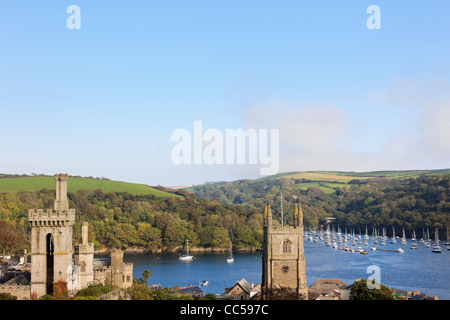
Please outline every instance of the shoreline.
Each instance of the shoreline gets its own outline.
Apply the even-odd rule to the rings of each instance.
[[[123,250],[124,254],[135,254],[158,253],[172,253],[183,252],[184,246],[171,247],[173,248],[166,247],[155,249],[148,249],[137,247],[128,248]],[[205,248],[199,247],[193,247],[188,250],[191,252],[215,253],[218,252],[229,252],[229,248],[217,248],[209,247]],[[237,249],[233,249],[233,252],[258,252],[262,251],[262,248],[239,248]],[[106,254],[110,252],[112,248],[105,248],[94,251],[94,254]]]

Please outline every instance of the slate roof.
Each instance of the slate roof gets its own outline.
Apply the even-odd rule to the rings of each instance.
[[[10,273],[8,273],[0,279],[0,284],[7,285],[30,285],[31,281],[31,273],[27,271],[26,271],[22,273],[8,272]]]
[[[203,295],[204,293],[202,289],[201,289],[197,286],[192,286],[188,287],[181,287],[178,291],[179,293],[195,295]]]

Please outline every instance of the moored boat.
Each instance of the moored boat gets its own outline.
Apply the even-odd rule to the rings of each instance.
[[[191,255],[189,255],[189,249],[188,240],[186,240],[186,253],[185,255],[181,255],[179,258],[179,260],[188,261],[188,260],[192,260],[194,257]]]

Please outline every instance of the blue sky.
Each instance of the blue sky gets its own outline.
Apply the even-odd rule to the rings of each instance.
[[[194,121],[202,121],[204,128],[228,129],[280,128],[280,171],[419,169],[450,168],[450,135],[447,123],[450,119],[450,41],[449,2],[444,0],[425,1],[200,1],[3,1],[0,5],[0,102],[1,126],[0,173],[48,173],[65,172],[75,175],[107,177],[118,180],[168,186],[194,184],[209,181],[259,177],[259,165],[173,165],[170,154],[175,144],[170,138],[176,128],[192,130]],[[77,4],[81,11],[81,30],[69,30],[66,26],[67,6]],[[366,8],[373,3],[381,8],[381,30],[368,30]]]

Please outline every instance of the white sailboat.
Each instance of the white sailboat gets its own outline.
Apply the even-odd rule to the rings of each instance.
[[[444,245],[450,245],[450,240],[448,230],[447,228],[447,237],[445,243],[444,241]]]
[[[406,245],[407,243],[405,233],[404,227],[403,229],[403,234],[401,242],[401,244]]]
[[[392,229],[393,234],[392,239],[390,243],[393,244],[397,243],[396,242],[395,230],[393,226]]]
[[[425,247],[430,248],[431,246],[430,242],[431,244],[431,242],[429,234],[429,230],[427,227],[427,234],[426,239],[424,245],[425,243]]]
[[[387,236],[386,235],[386,230],[384,227],[382,230],[382,235],[380,244],[382,245],[386,245]]]
[[[413,228],[413,235],[411,239],[412,241],[410,249],[417,250],[416,238],[415,231]]]
[[[413,235],[411,239],[412,242],[416,242],[416,238],[415,229],[413,229]]]
[[[444,245],[448,246],[447,247],[447,250],[450,250],[450,240],[448,232],[448,228],[447,230],[447,238],[445,242],[444,241]]]
[[[188,240],[186,240],[186,253],[185,255],[181,255],[179,258],[179,260],[184,260],[184,261],[188,260],[192,260],[194,257],[191,255],[189,255],[189,249]]]
[[[432,252],[437,253],[441,253],[442,251],[440,246],[439,245],[438,230],[436,227],[435,232],[435,242],[433,243]]]
[[[232,243],[230,239],[230,255],[227,259],[227,263],[232,263],[234,262],[234,258],[232,252]]]

